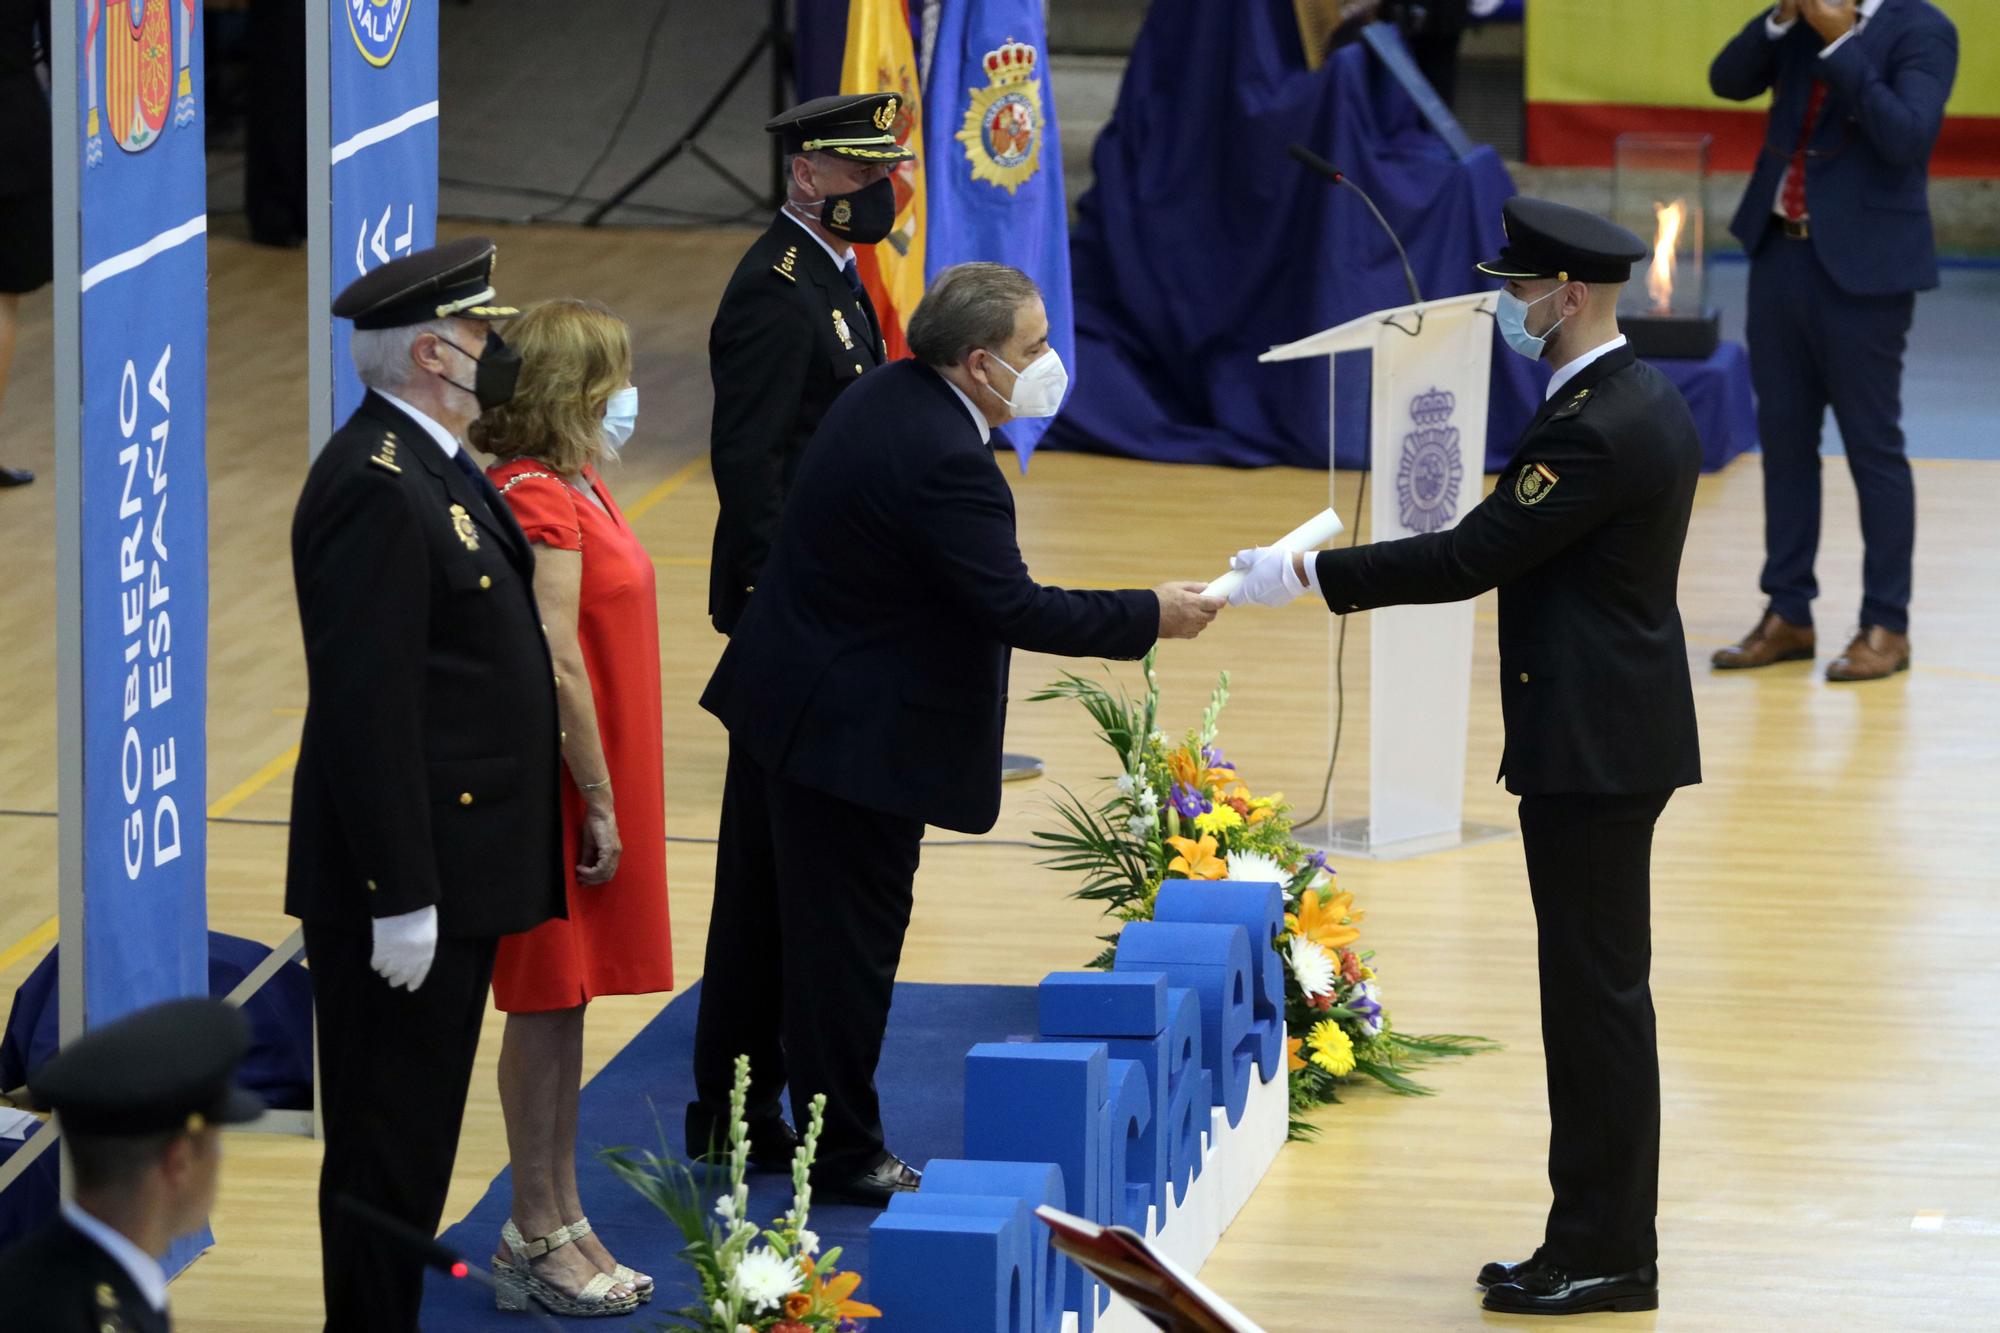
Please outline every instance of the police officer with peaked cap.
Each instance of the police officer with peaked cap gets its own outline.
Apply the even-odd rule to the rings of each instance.
[[[74,1194],[57,1216],[0,1255],[0,1326],[43,1333],[165,1333],[169,1328],[166,1276],[159,1261],[173,1240],[203,1227],[216,1195],[221,1161],[220,1126],[254,1121],[265,1110],[260,1098],[235,1084],[234,1072],[251,1045],[250,1025],[240,1012],[222,1001],[202,998],[160,1003],[93,1030],[64,1047],[28,1080],[36,1101],[52,1108],[70,1160]]]
[[[353,321],[352,358],[369,393],[312,465],[294,519],[291,545],[310,690],[294,788],[285,910],[302,920],[315,996],[325,1147],[319,1199],[328,1330],[389,1333],[416,1329],[422,1275],[418,1261],[386,1251],[334,1202],[342,1192],[434,1235],[446,1197],[498,939],[564,914],[556,678],[532,588],[533,555],[513,517],[464,448],[470,422],[511,396],[520,361],[490,325],[517,312],[495,298],[492,242],[471,237],[390,262],[354,282],[334,301],[334,314]]]
[[[778,215],[740,261],[725,290],[710,333],[710,366],[714,392],[710,461],[720,504],[711,562],[710,615],[718,631],[731,634],[775,538],[779,515],[804,448],[828,407],[847,385],[888,358],[877,314],[858,274],[854,250],[889,238],[898,211],[892,169],[913,156],[892,132],[903,112],[901,93],[876,93],[818,98],[775,117],[764,128],[779,137],[786,156],[787,198]]]
[[[1339,615],[1397,604],[1458,602],[1498,587],[1500,683],[1506,740],[1500,773],[1520,800],[1519,817],[1537,924],[1543,1030],[1551,1120],[1549,1173],[1554,1196],[1543,1243],[1528,1261],[1488,1264],[1479,1275],[1487,1308],[1534,1315],[1657,1307],[1658,1062],[1650,987],[1650,854],[1654,825],[1674,789],[1700,781],[1695,715],[1676,584],[1700,461],[1700,444],[1684,399],[1659,371],[1637,360],[1615,324],[1619,290],[1647,249],[1633,234],[1585,211],[1519,197],[1505,204],[1506,248],[1480,270],[1506,280],[1495,317],[1508,346],[1553,368],[1546,398],[1492,492],[1451,529],[1305,556],[1267,548],[1238,554],[1247,583],[1232,601],[1277,605],[1312,589]]]

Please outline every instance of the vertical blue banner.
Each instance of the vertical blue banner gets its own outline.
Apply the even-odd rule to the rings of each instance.
[[[201,16],[198,0],[58,0],[80,6],[77,51],[83,141],[67,149],[80,155],[81,548],[84,820],[84,1024],[92,1027],[167,998],[207,993],[205,886],[205,736],[208,535],[205,461],[206,213]]]
[[[1028,273],[1041,287],[1051,327],[1050,342],[1073,375],[1076,361],[1071,304],[1068,221],[1058,121],[1048,74],[1042,0],[966,0],[942,6],[924,92],[925,166],[928,201],[926,242],[929,277],[947,266],[974,260],[1008,263]],[[1047,419],[1014,421],[1001,429],[1024,465],[1050,423]]]
[[[329,5],[330,293],[335,294],[374,267],[435,244],[438,164],[438,13],[436,0],[335,0]],[[331,338],[333,422],[337,427],[359,405],[363,393],[349,353],[350,322],[334,319]]]
[[[76,155],[77,269],[57,274],[57,283],[76,282],[76,337],[61,352],[76,359],[78,454],[77,594],[81,701],[81,919],[64,921],[62,968],[81,965],[81,984],[64,988],[83,1010],[64,1024],[71,1034],[172,997],[207,994],[205,788],[208,533],[205,441],[207,309],[205,132],[201,10],[198,0],[56,0],[75,15],[75,78],[58,92],[75,98],[80,139],[55,150]],[[210,1242],[205,1232],[178,1241],[165,1259],[169,1274],[179,1270]]]

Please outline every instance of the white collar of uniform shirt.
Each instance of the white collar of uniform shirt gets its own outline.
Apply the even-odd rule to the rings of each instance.
[[[376,393],[418,423],[440,447],[448,458],[455,457],[460,448],[460,443],[446,428],[425,413],[387,391],[375,389]]]
[[[971,416],[980,433],[983,444],[990,444],[992,429],[985,417],[970,397],[965,394],[952,380],[941,375],[939,377],[961,402]]]
[[[834,263],[835,267],[844,271],[852,258],[853,252],[851,248],[845,258],[828,241],[802,219],[788,204],[782,211],[783,215],[791,220],[820,246]]]
[[[61,1215],[74,1227],[94,1242],[125,1270],[151,1307],[157,1312],[165,1312],[167,1305],[167,1285],[164,1272],[157,1259],[147,1254],[128,1238],[69,1200],[60,1203]]]
[[[1553,399],[1560,390],[1583,370],[1600,358],[1627,343],[1627,338],[1621,334],[1615,338],[1595,347],[1564,366],[1553,375],[1545,393],[1545,402]]]

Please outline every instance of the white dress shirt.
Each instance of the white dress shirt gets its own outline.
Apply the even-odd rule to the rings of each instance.
[[[1545,392],[1545,401],[1552,400],[1560,390],[1584,369],[1605,355],[1627,343],[1627,338],[1622,334],[1588,351],[1566,364],[1554,373]]]
[[[460,443],[445,427],[420,410],[392,394],[379,388],[372,390],[419,424],[438,445],[449,459],[459,453]]]
[[[955,383],[941,375],[939,376],[965,407],[979,430],[983,444],[990,444],[991,436],[991,428],[984,415],[970,398]]]
[[[1836,40],[1827,44],[1819,54],[1819,59],[1824,59],[1845,44],[1880,7],[1884,0],[1858,0],[1855,25]],[[1782,23],[1775,20],[1776,8],[1765,18],[1766,35],[1773,40],[1782,39],[1801,20],[1797,17]],[[1783,201],[1785,181],[1788,177],[1791,169],[1788,163],[1786,172],[1782,173],[1772,201],[1771,212],[1781,218],[1786,217]]]
[[[781,209],[782,214],[791,220],[813,240],[833,261],[837,268],[845,270],[853,254],[851,246],[843,253],[812,227],[789,207]]]
[[[142,1295],[157,1313],[167,1309],[167,1283],[164,1271],[157,1259],[147,1254],[128,1238],[69,1200],[63,1200],[60,1205],[61,1215],[68,1223],[95,1243],[126,1271]]]

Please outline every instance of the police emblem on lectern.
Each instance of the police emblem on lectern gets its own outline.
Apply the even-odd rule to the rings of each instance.
[[[409,16],[412,0],[342,0],[347,15],[350,31],[358,49],[368,63],[377,67],[387,66],[394,57]]]
[[[1410,405],[1411,430],[1405,434],[1396,479],[1400,521],[1405,529],[1414,533],[1431,533],[1447,527],[1456,517],[1464,471],[1461,454],[1459,429],[1450,423],[1456,403],[1454,394],[1433,388],[1412,398]]]
[[[965,146],[974,179],[985,180],[1013,194],[1037,172],[1044,133],[1044,121],[1037,67],[1038,57],[1035,47],[1010,40],[983,59],[990,86],[972,91],[962,127],[954,136]]]

